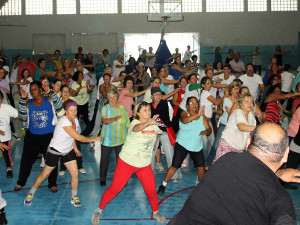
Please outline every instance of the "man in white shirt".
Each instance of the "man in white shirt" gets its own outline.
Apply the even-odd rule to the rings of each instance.
[[[149,47],[149,52],[147,53],[146,54],[145,70],[146,72],[148,68],[150,68],[154,67],[156,60],[156,56],[153,52],[152,53],[153,49],[152,47]]]
[[[223,71],[225,72],[221,74],[216,76],[217,79],[222,79],[221,84],[226,84],[228,85],[235,79],[237,78],[235,76],[231,74],[231,68],[230,64],[226,64],[223,67]],[[219,89],[219,97],[223,97],[224,95],[224,91],[223,89]]]
[[[184,54],[184,56],[182,60],[183,65],[184,64],[186,60],[190,60],[193,52],[196,52],[194,51],[190,51],[190,44],[189,46],[188,44],[187,49]]]
[[[123,56],[122,54],[118,54],[117,57],[117,59],[113,61],[113,71],[112,71],[115,76],[118,77],[121,71],[124,71],[126,66],[123,62]]]
[[[265,89],[265,87],[262,80],[261,76],[254,74],[254,68],[252,63],[250,63],[246,65],[246,74],[243,75],[238,78],[243,82],[243,86],[249,87],[248,88],[249,90],[251,95],[252,95],[255,102],[257,100],[258,92],[258,88],[260,87],[262,92],[262,94]]]
[[[294,78],[295,80],[295,76],[292,72],[291,65],[289,64],[285,64],[284,68],[284,72],[281,75],[281,91],[285,93],[286,94],[290,92],[291,92],[292,85]]]
[[[244,64],[240,59],[240,54],[239,52],[235,52],[234,55],[234,59],[229,62],[229,63],[231,66],[231,73],[237,77],[235,78],[240,78],[238,77],[245,73],[245,68]]]

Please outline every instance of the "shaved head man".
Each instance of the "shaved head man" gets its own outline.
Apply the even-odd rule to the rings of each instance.
[[[223,156],[214,164],[191,194],[185,204],[182,210],[170,221],[169,225],[217,224],[275,224],[296,224],[296,219],[294,205],[287,191],[282,187],[276,174],[283,163],[287,161],[289,151],[287,134],[279,125],[272,123],[264,123],[256,128],[251,136],[248,140],[246,151],[241,153],[229,153]],[[281,174],[290,173],[286,170],[281,170]]]

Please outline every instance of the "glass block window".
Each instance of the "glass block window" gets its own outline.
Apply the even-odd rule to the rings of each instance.
[[[298,0],[271,0],[271,11],[297,11],[298,9]]]
[[[206,11],[209,12],[243,12],[244,10],[244,0],[206,0]]]
[[[258,12],[267,11],[267,0],[248,0],[248,11],[253,12]]]
[[[53,14],[53,1],[49,0],[25,0],[25,14],[28,15],[48,15]]]
[[[1,9],[0,12],[0,16],[19,15],[23,14],[22,13],[21,4],[21,0],[8,0]]]
[[[56,0],[57,12],[57,14],[76,14],[76,0]]]
[[[148,0],[122,0],[122,13],[148,13]]]
[[[118,13],[118,0],[80,0],[80,14],[114,14]]]
[[[202,12],[202,0],[182,0],[182,4],[183,12]]]

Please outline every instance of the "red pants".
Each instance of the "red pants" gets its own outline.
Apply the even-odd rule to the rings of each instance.
[[[111,186],[107,188],[103,195],[100,203],[99,208],[103,210],[108,203],[122,190],[134,172],[142,184],[145,192],[147,196],[153,211],[154,212],[158,211],[158,199],[156,191],[155,181],[153,172],[151,167],[151,163],[148,167],[139,168],[129,165],[119,158],[117,164],[113,179]]]

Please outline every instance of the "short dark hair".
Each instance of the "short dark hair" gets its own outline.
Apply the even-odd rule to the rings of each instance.
[[[284,70],[287,71],[289,71],[291,69],[291,65],[289,64],[285,64],[284,66]]]
[[[189,103],[192,99],[196,99],[198,102],[199,104],[199,100],[194,96],[190,96],[192,97],[188,97],[186,101],[186,108],[189,104]]]
[[[135,106],[134,111],[134,115],[135,119],[139,120],[139,115],[138,117],[137,113],[140,112],[141,108],[144,107],[148,107],[146,106],[150,107],[150,103],[148,103],[144,101],[141,102]]]
[[[67,85],[65,84],[61,86],[60,91],[61,91],[65,88],[67,87],[70,91],[70,87]]]
[[[103,49],[102,54],[106,53],[105,52],[109,53],[108,49]]]
[[[284,155],[288,146],[289,146],[289,142],[287,134],[285,130],[277,124],[273,123],[265,123],[256,127],[253,132],[250,138],[250,144],[248,148],[248,152],[252,152],[256,151],[262,153],[269,162],[276,163],[280,162]],[[270,126],[271,130],[272,126],[276,126],[279,130],[279,132],[275,132],[274,137],[273,139],[269,137],[274,132],[269,132],[269,134],[267,138],[263,133],[262,135],[261,129],[265,126]]]
[[[124,73],[127,75],[126,71],[122,71],[119,73],[119,77],[122,77],[120,76]]]
[[[253,68],[254,67],[252,63],[248,63],[247,65],[246,63],[246,69],[250,64]]]
[[[195,73],[193,73],[189,75],[187,79],[189,82],[192,76],[196,76],[197,78],[197,74]]]
[[[40,88],[42,89],[42,83],[39,81],[34,81],[30,83],[30,89],[31,87],[31,86],[36,85]]]
[[[124,79],[124,80],[123,84],[126,89],[127,80],[128,81],[132,81],[134,86],[134,78],[133,77],[129,75],[130,76],[126,76]]]
[[[207,81],[207,80],[211,80],[211,78],[205,76],[205,77],[202,78],[200,83],[201,83],[202,88],[203,86]]]
[[[53,85],[58,82],[62,82],[62,81],[58,79],[54,79],[52,83],[52,85]]]
[[[160,77],[158,76],[152,76],[150,79],[150,83],[154,83],[155,80],[158,79],[160,80],[160,83],[162,81]]]
[[[40,64],[44,61],[47,61],[43,58],[39,58],[38,61],[38,65],[40,68]]]
[[[223,66],[223,68],[227,67],[227,68],[231,69],[231,65],[229,63],[225,63]]]
[[[195,59],[193,58],[198,58],[198,56],[197,55],[193,55],[191,58],[193,60]]]
[[[83,76],[83,73],[80,71],[76,71],[73,76],[72,78],[75,82],[78,81],[79,76],[80,72]]]

